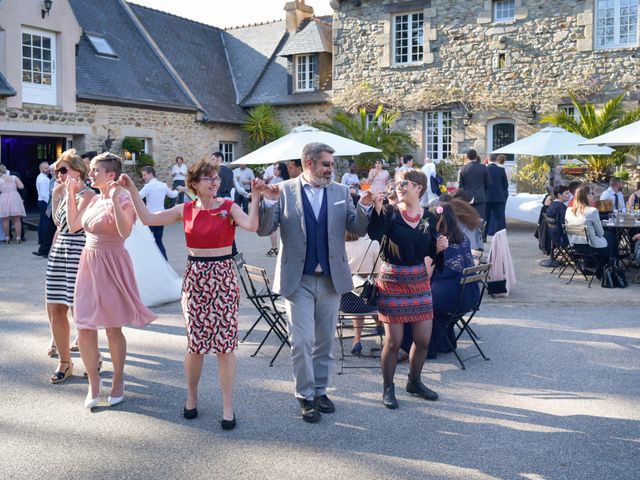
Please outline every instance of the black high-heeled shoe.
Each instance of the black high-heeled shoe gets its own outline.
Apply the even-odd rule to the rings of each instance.
[[[186,406],[183,409],[183,414],[184,418],[191,420],[191,419],[195,419],[198,415],[197,407],[196,407],[192,409],[187,409]]]
[[[231,420],[227,420],[223,419],[220,421],[221,427],[224,430],[231,430],[235,428],[236,426],[236,420],[235,413],[233,417]]]

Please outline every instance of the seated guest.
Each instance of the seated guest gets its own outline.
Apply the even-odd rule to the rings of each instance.
[[[575,198],[575,193],[578,187],[582,186],[582,182],[578,181],[573,181],[569,183],[569,191],[570,199],[567,205],[567,207],[569,207],[573,206],[574,196]]]
[[[609,186],[600,196],[600,200],[611,200],[613,205],[613,212],[626,212],[626,209],[623,195],[621,191],[623,184],[622,180],[616,177],[611,177],[610,181]]]
[[[456,339],[453,323],[447,323],[449,313],[455,308],[460,292],[460,281],[463,276],[463,269],[474,266],[469,240],[459,228],[462,222],[456,216],[454,209],[450,203],[445,203],[437,208],[436,212],[440,214],[436,227],[438,234],[445,236],[449,239],[449,248],[444,251],[444,265],[441,270],[436,269],[433,274],[431,280],[434,316],[433,331],[429,347],[428,359],[436,358],[438,352],[445,353],[452,351],[445,337],[447,336],[455,349]],[[478,283],[473,283],[465,286],[461,308],[471,308],[478,302],[480,293]]]
[[[630,196],[627,202],[627,210],[631,212],[635,211],[640,210],[640,181],[637,181],[635,187],[635,191]]]
[[[443,203],[449,202],[458,220],[458,226],[468,239],[472,250],[483,250],[482,231],[482,227],[483,221],[469,202],[471,199],[468,194],[461,190],[456,190],[451,197],[447,194],[441,194],[439,201]]]
[[[597,255],[608,259],[617,258],[617,244],[615,234],[610,230],[605,231],[600,220],[598,210],[590,205],[591,188],[587,185],[582,185],[576,191],[573,206],[568,208],[565,215],[567,226],[573,225],[586,227],[588,243]],[[568,241],[579,251],[587,250],[585,237],[570,235]]]
[[[569,187],[562,185],[554,187],[554,194],[555,198],[551,204],[547,208],[545,213],[546,217],[555,220],[556,225],[556,229],[550,229],[549,234],[553,242],[557,245],[566,246],[566,238],[562,235],[562,231],[560,226],[565,224],[565,214],[568,207],[564,204],[569,201]]]
[[[345,247],[350,269],[352,275],[361,277],[363,281],[373,272],[376,273],[380,266],[375,265],[375,272],[374,267],[378,255],[379,247],[379,243],[366,237],[358,237],[350,232],[346,232],[345,237]],[[341,295],[340,311],[346,313],[357,314],[372,313],[377,309],[366,304],[360,296],[353,292],[348,292]],[[363,320],[353,320],[354,335],[351,352],[352,355],[360,355],[362,351],[361,336],[362,332]],[[380,335],[384,330],[380,325]],[[358,286],[356,281],[353,286]]]

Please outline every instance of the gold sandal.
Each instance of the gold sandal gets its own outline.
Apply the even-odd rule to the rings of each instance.
[[[69,361],[60,361],[59,364],[66,364],[69,366],[63,371],[56,370],[52,376],[51,375],[50,381],[52,384],[56,384],[61,383],[65,381],[72,376],[73,372],[73,364]]]

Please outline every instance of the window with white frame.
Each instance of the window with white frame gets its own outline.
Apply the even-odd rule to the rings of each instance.
[[[219,150],[223,155],[225,164],[231,162],[235,160],[235,153],[234,148],[235,144],[232,142],[219,142]]]
[[[23,102],[51,105],[57,105],[55,42],[56,38],[54,34],[37,30],[23,29],[22,34],[22,94]]]
[[[636,46],[638,43],[637,39],[638,31],[637,27],[638,19],[638,0],[596,0],[596,36],[595,43],[596,48],[609,48],[631,46]]]
[[[452,143],[452,112],[448,111],[434,111],[425,113],[425,132],[426,156],[436,161],[446,160],[450,155]]]
[[[297,55],[294,57],[295,67],[295,77],[296,81],[295,86],[295,90],[299,92],[311,91],[315,90],[316,86],[315,76],[316,76],[316,54],[307,54],[305,55]]]
[[[494,22],[506,22],[515,20],[515,0],[493,0],[493,18]]]
[[[560,105],[558,110],[565,113],[569,116],[573,118],[576,122],[580,122],[580,113],[578,109],[573,105],[572,104],[569,104],[565,105]]]
[[[393,24],[393,56],[395,64],[404,64],[419,63],[423,62],[424,30],[424,13],[395,14]]]

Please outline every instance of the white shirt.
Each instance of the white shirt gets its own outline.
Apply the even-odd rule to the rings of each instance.
[[[165,184],[159,181],[155,178],[153,178],[139,191],[140,195],[143,199],[146,198],[148,209],[153,213],[159,212],[164,210],[164,204],[165,196],[172,198],[176,198],[180,192],[172,190]]]
[[[271,183],[271,180],[274,176],[274,168],[275,168],[274,164],[272,164],[267,167],[264,172],[263,177],[267,183]]]
[[[250,190],[251,184],[242,183],[246,181],[250,182],[255,178],[253,172],[250,168],[246,167],[243,169],[239,167],[233,170],[234,178],[234,186],[237,193],[245,197],[248,197]]]
[[[43,201],[48,203],[50,195],[49,184],[50,186],[50,180],[48,176],[44,173],[40,173],[37,177],[36,182],[36,187],[38,194],[38,201]]]
[[[360,182],[358,175],[354,173],[346,172],[342,177],[341,184],[349,186],[353,185],[361,183]]]
[[[397,171],[398,172],[399,172],[413,168],[407,164],[404,164],[398,168]]]
[[[180,166],[177,165],[179,164],[174,164],[171,171],[172,176],[174,181],[179,180],[180,180],[184,181],[188,173],[188,169],[186,165],[184,163]]]
[[[621,191],[615,193],[611,187],[609,187],[600,195],[600,200],[611,200],[613,205],[614,211],[616,211],[615,200],[616,195],[618,199],[618,206],[617,211],[622,212],[626,212],[626,207],[623,195]]]
[[[436,168],[436,164],[432,162],[426,162],[421,169],[427,178],[426,192],[421,199],[421,205],[425,207],[429,206],[432,202],[439,198],[439,195],[433,192],[431,188],[431,176],[435,177],[437,174]]]

